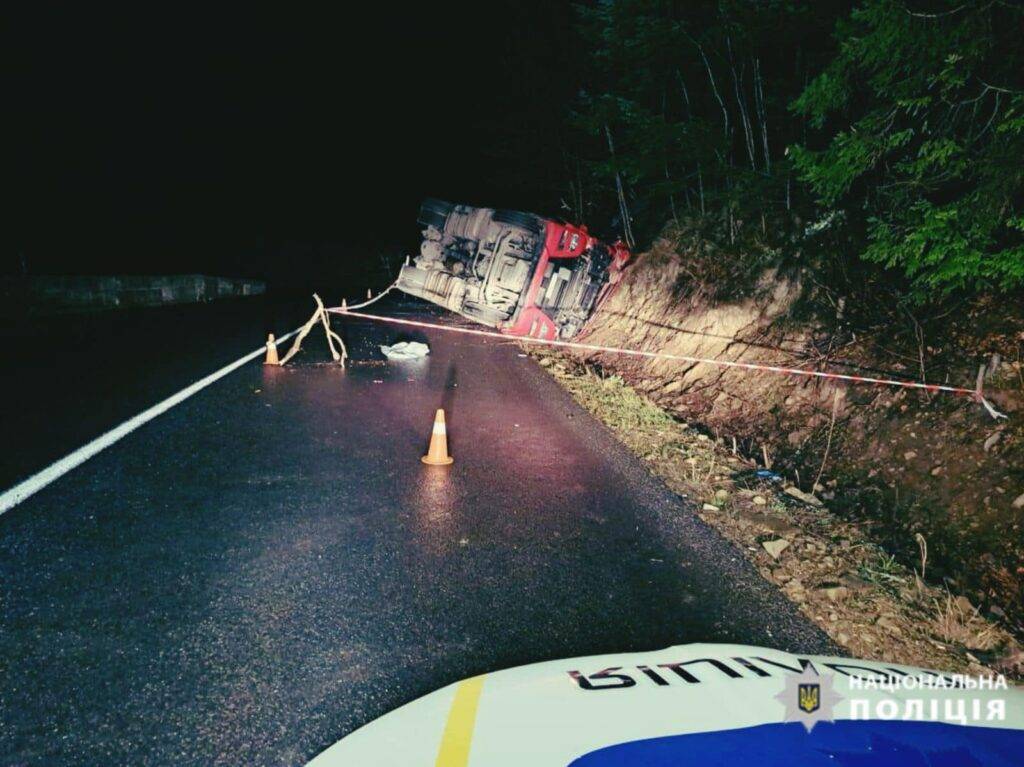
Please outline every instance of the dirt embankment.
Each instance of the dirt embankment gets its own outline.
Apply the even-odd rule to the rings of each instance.
[[[1019,356],[1024,342],[1024,312],[1007,299],[966,305],[924,329],[911,317],[906,326],[879,322],[859,327],[843,322],[846,302],[831,302],[836,314],[821,320],[821,286],[808,271],[765,269],[747,288],[709,293],[707,276],[715,267],[713,255],[665,236],[635,262],[587,329],[586,342],[719,360],[779,365],[920,381],[922,370],[931,382],[973,387],[980,363],[985,364],[985,395],[1010,417],[996,422],[971,398],[667,360],[634,358],[611,354],[586,354],[580,359],[622,379],[678,419],[694,425],[730,452],[781,475],[783,481],[844,521],[855,522],[899,562],[960,599],[959,605],[1022,636],[1024,632],[1024,374]]]

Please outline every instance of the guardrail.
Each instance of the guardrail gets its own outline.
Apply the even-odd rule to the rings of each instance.
[[[199,275],[126,275],[122,276],[41,276],[0,278],[0,312],[7,314],[45,315],[127,308],[203,302],[226,298],[260,295],[266,291],[265,283],[257,280]]]

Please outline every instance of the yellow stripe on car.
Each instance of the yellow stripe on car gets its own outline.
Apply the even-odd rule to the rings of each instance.
[[[464,767],[468,766],[470,749],[479,701],[485,676],[481,675],[463,681],[457,686],[438,752],[435,767]]]

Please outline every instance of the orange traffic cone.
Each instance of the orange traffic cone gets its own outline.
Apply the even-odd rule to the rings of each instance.
[[[265,365],[280,365],[275,339],[273,334],[269,334],[266,346],[266,352]]]
[[[428,454],[420,458],[422,462],[429,465],[448,465],[453,463],[453,458],[448,455],[445,418],[443,409],[438,409],[436,412]]]

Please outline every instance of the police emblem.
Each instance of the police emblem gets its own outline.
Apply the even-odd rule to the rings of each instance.
[[[818,710],[821,704],[820,683],[803,683],[798,685],[798,705],[799,709],[809,714]]]
[[[799,673],[786,676],[783,690],[774,697],[786,708],[785,722],[800,721],[809,733],[816,723],[823,721],[829,722],[833,720],[836,705],[844,699],[835,690],[834,676],[830,674],[819,674],[813,666],[809,664]]]

